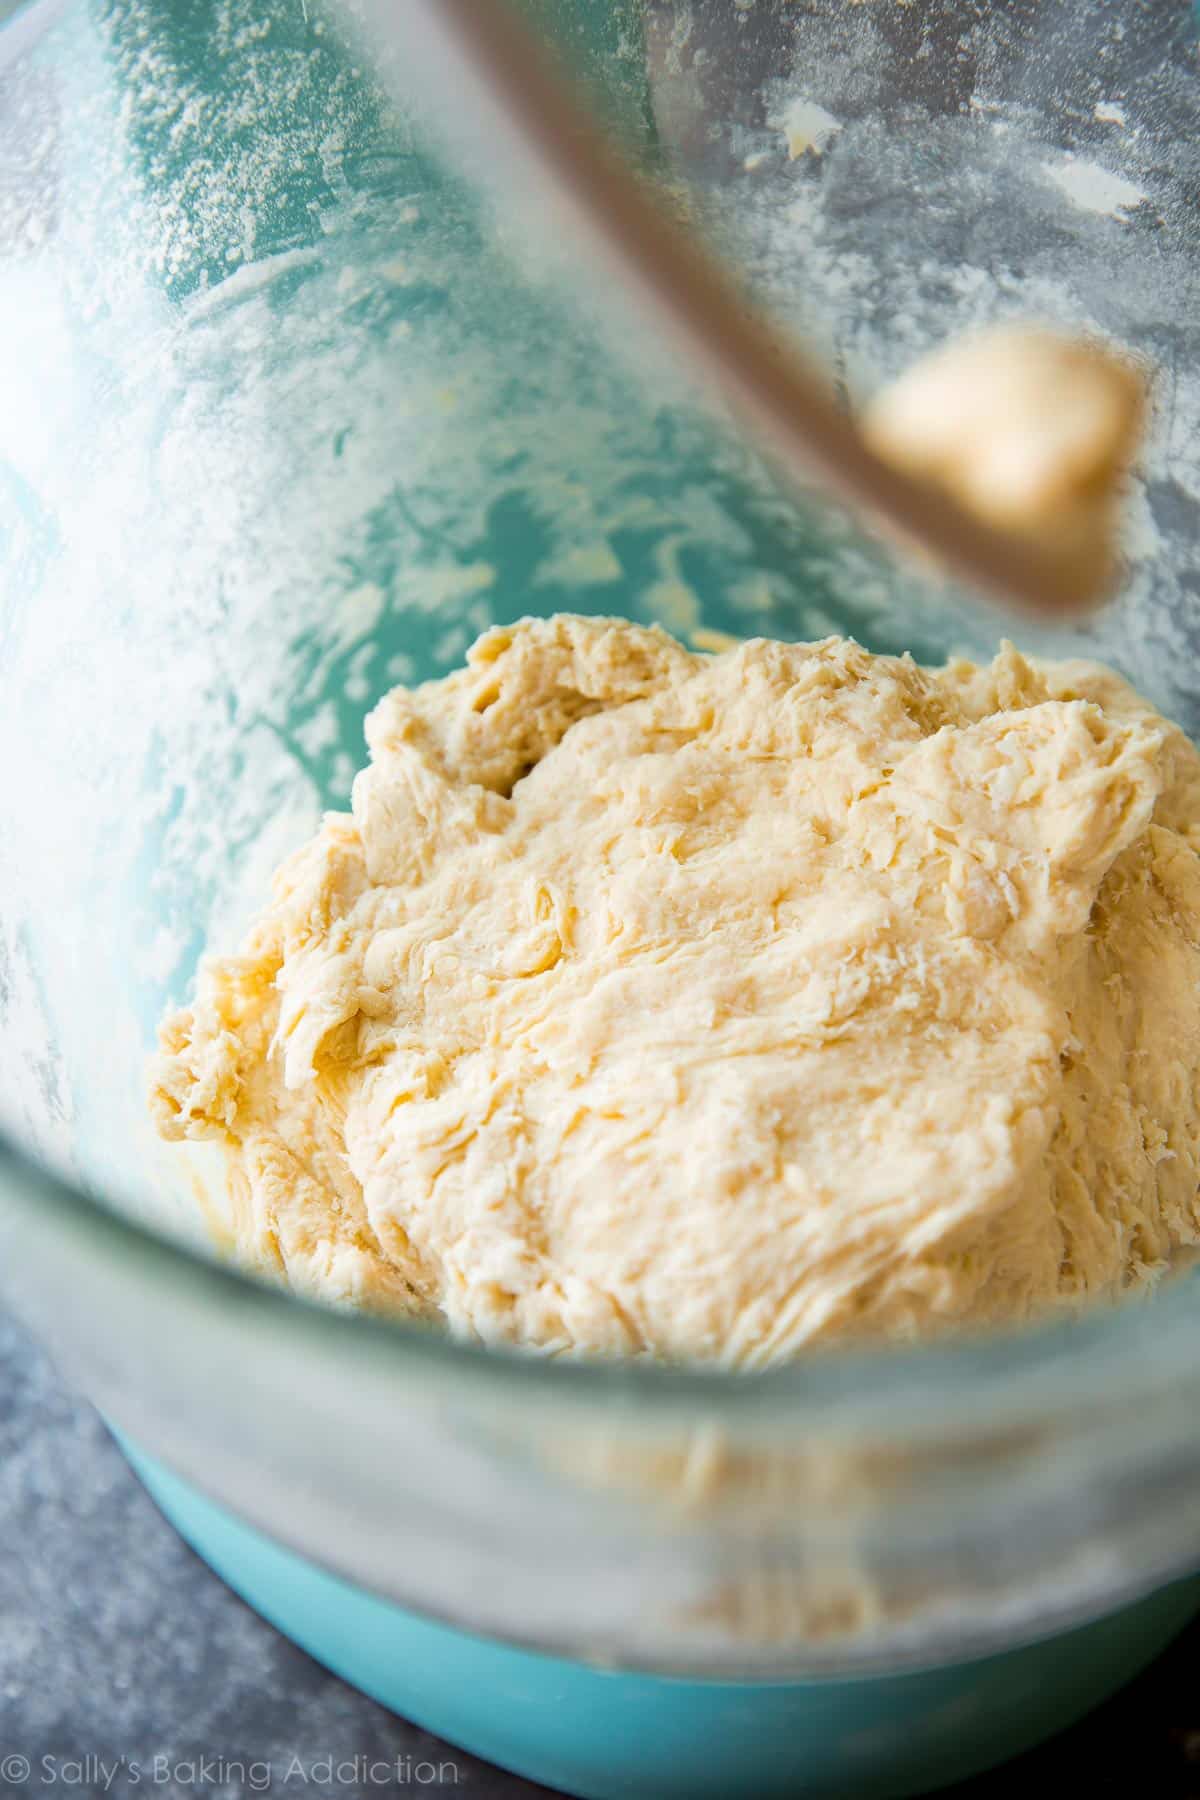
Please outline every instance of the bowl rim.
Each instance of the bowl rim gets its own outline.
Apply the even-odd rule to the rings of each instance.
[[[184,1239],[162,1233],[31,1156],[0,1129],[0,1207],[36,1208],[42,1229],[87,1235],[91,1250],[110,1259],[141,1264],[148,1278],[170,1284],[180,1305],[215,1316],[228,1305],[255,1309],[264,1329],[306,1338],[315,1350],[332,1356],[374,1354],[411,1374],[422,1366],[441,1378],[451,1375],[484,1389],[498,1382],[511,1402],[516,1388],[532,1402],[637,1400],[646,1417],[694,1415],[734,1428],[780,1421],[791,1435],[807,1427],[869,1429],[899,1440],[907,1434],[944,1441],[958,1432],[1065,1415],[1072,1406],[1094,1411],[1098,1402],[1123,1414],[1149,1400],[1170,1399],[1178,1436],[1200,1423],[1191,1401],[1200,1395],[1196,1282],[1186,1273],[1168,1281],[1164,1291],[1035,1324],[926,1342],[819,1349],[763,1370],[633,1359],[550,1357],[516,1347],[470,1342],[415,1320],[335,1309],[257,1277]]]

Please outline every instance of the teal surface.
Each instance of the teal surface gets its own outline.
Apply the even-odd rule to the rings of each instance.
[[[870,1679],[764,1683],[706,1682],[610,1671],[517,1649],[430,1621],[357,1589],[278,1546],[124,1442],[130,1461],[166,1515],[215,1571],[272,1623],[347,1681],[449,1741],[539,1782],[591,1800],[783,1800],[899,1800],[963,1778],[1034,1745],[1084,1714],[1151,1661],[1200,1606],[1200,1580],[1177,1583],[1085,1627],[984,1660]]]

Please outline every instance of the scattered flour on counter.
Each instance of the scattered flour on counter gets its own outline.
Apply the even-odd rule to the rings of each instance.
[[[1117,219],[1125,219],[1130,211],[1146,202],[1148,194],[1131,181],[1115,174],[1096,163],[1069,156],[1060,162],[1043,162],[1040,166],[1042,173],[1080,210]]]
[[[842,122],[817,103],[804,97],[798,97],[789,103],[778,122],[786,137],[789,159],[795,161],[810,151],[820,157],[843,128]]]

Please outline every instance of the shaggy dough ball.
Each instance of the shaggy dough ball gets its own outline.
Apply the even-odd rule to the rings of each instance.
[[[765,1366],[832,1339],[905,1338],[1023,1319],[1142,1284],[1199,1237],[1197,1048],[1200,1043],[1200,756],[1112,673],[1080,662],[1036,666],[1006,647],[991,666],[928,670],[836,638],[808,645],[756,640],[713,657],[691,653],[662,633],[616,621],[562,616],[486,632],[451,678],[387,695],[367,721],[372,764],[355,781],[351,814],[334,814],[277,875],[273,898],[238,955],[204,964],[194,1005],[165,1023],[152,1100],[164,1136],[218,1138],[227,1148],[235,1232],[245,1256],[336,1303],[419,1312],[488,1343]]]

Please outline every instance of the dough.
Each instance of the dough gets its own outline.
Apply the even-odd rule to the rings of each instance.
[[[1146,380],[1135,362],[1097,342],[1029,326],[1010,324],[955,341],[925,357],[874,398],[861,421],[866,442],[893,464],[941,489],[990,526],[1025,537],[1072,574],[1078,593],[1099,594],[1110,583],[1116,563],[1122,481],[1139,445],[1146,408]]]
[[[835,1339],[906,1339],[1021,1320],[1146,1284],[1199,1237],[1200,756],[1111,672],[1086,663],[1033,664],[1006,646],[991,665],[928,670],[836,638],[805,645],[758,640],[710,657],[628,622],[561,616],[486,632],[451,678],[388,694],[367,720],[372,763],[355,781],[352,814],[334,814],[276,876],[273,898],[237,955],[203,964],[195,1003],[164,1024],[152,1106],[165,1137],[217,1137],[227,1148],[235,1236],[245,1257],[336,1303],[417,1313],[487,1343],[764,1366]]]

